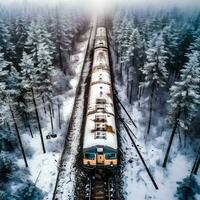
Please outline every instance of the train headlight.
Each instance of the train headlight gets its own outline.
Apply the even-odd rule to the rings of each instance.
[[[110,166],[113,167],[113,162],[111,160]]]

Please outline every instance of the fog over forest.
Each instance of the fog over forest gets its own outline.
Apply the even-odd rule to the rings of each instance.
[[[0,0],[0,3],[4,4],[8,4],[19,3],[17,4],[24,3],[29,3],[46,4],[53,5],[61,3],[67,3],[80,4],[87,6],[85,7],[90,7],[90,6],[95,4],[98,5],[104,5],[108,6],[108,5],[112,6],[119,5],[125,5],[132,6],[130,5],[137,6],[145,7],[149,6],[162,7],[168,6],[187,7],[193,7],[200,6],[200,1],[198,0],[169,0],[165,1],[161,0],[108,0],[110,1],[104,0],[10,0],[4,1],[6,0]]]
[[[82,147],[84,133],[82,124],[86,115],[90,86],[92,63],[99,62],[93,53],[99,48],[94,45],[97,37],[94,32],[103,27],[103,39],[108,41],[104,47],[104,53],[99,54],[99,59],[104,61],[107,54],[111,61],[102,62],[106,67],[111,66],[113,78],[112,82],[114,90],[105,94],[120,100],[109,104],[115,107],[117,127],[115,131],[110,124],[106,124],[106,128],[117,135],[119,143],[116,149],[120,151],[119,159],[114,157],[120,161],[115,176],[113,190],[115,194],[115,200],[200,200],[200,74],[200,0],[0,0],[0,200],[46,200],[52,198],[58,186],[60,196],[65,191],[68,197],[59,199],[83,199],[87,176],[82,170],[82,163],[83,155],[94,155],[93,151],[85,154]],[[137,146],[159,188],[155,189],[137,152]],[[106,17],[102,25],[98,25],[98,18],[104,12]],[[98,124],[89,133],[98,132],[95,139],[99,139]],[[107,120],[103,118],[93,118],[101,123]],[[100,77],[92,86],[102,81]],[[64,178],[59,180],[60,170]],[[57,180],[63,181],[61,185],[57,184]],[[103,84],[111,85],[111,80]],[[63,164],[63,155],[67,155]],[[69,128],[71,121],[73,130]],[[134,150],[133,139],[136,144]],[[104,134],[102,139],[106,139]]]

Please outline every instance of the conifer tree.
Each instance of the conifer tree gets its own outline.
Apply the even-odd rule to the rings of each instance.
[[[20,65],[23,70],[22,69],[21,76],[22,81],[21,83],[21,87],[28,91],[31,91],[32,97],[33,102],[36,116],[39,130],[40,134],[41,141],[43,152],[44,153],[46,153],[43,136],[41,125],[39,117],[39,114],[36,101],[35,92],[35,87],[37,87],[39,83],[40,85],[41,79],[40,75],[38,72],[38,67],[37,69],[34,65],[33,57],[24,52],[23,55],[23,57]],[[39,56],[37,55],[36,55],[37,57]]]
[[[163,39],[163,35],[162,33],[158,35],[156,35],[150,40],[148,44],[148,48],[146,52],[146,62],[144,66],[141,70],[144,75],[144,80],[141,84],[141,86],[145,87],[149,87],[151,91],[150,93],[149,108],[149,118],[147,130],[147,135],[149,134],[151,125],[152,118],[153,104],[154,94],[156,89],[160,87],[164,87],[166,83],[166,81],[168,74],[166,67],[166,61],[167,59],[165,47]]]
[[[200,55],[199,51],[192,51],[192,53],[188,55],[189,60],[188,63],[186,63],[181,71],[180,80],[175,82],[173,86],[170,89],[170,101],[169,99],[170,106],[169,119],[172,126],[172,131],[169,143],[163,164],[163,167],[165,167],[167,162],[170,150],[173,140],[174,136],[176,132],[177,126],[180,126],[184,131],[188,132],[189,129],[191,124],[195,117],[198,110],[198,107],[200,103],[200,95],[199,91],[200,79]]]
[[[141,80],[141,74],[142,76],[140,69],[143,67],[145,58],[144,46],[144,42],[137,28],[135,29],[133,29],[132,33],[130,36],[129,49],[128,47],[126,58],[127,56],[128,67],[129,67],[127,71],[128,82],[127,85],[127,95],[129,98],[129,103],[132,103],[133,99],[133,96],[137,96],[138,94],[138,89],[137,92],[133,94],[133,84],[135,83],[136,88],[139,88],[139,83]]]

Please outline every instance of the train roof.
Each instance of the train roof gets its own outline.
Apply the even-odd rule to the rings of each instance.
[[[84,139],[83,148],[84,150],[94,148],[94,149],[100,146],[107,147],[117,150],[117,137],[115,121],[115,114],[114,110],[112,89],[110,71],[108,52],[107,45],[106,28],[100,25],[97,28],[96,32],[94,56],[93,60],[92,71],[89,94],[86,121]]]
[[[90,89],[90,93],[88,101],[88,105],[87,116],[85,131],[83,148],[85,149],[90,148],[96,146],[106,146],[115,149],[117,149],[117,138],[116,134],[115,117],[114,107],[113,103],[112,90],[111,85],[100,82],[101,83],[96,83],[96,78],[98,77],[99,71],[97,71],[92,77]],[[104,126],[104,131],[96,130],[96,124],[99,124],[95,121],[98,117],[102,118],[102,116],[105,120],[105,123],[99,123],[100,124]],[[105,82],[110,83],[110,76],[105,70],[101,73],[106,74],[107,74],[104,78]],[[102,111],[98,112],[97,109],[99,105],[105,111]],[[97,100],[102,102],[102,104],[97,104]]]
[[[115,127],[113,127],[113,132],[109,130],[110,131],[93,131],[95,127],[94,118],[95,120],[95,113],[94,115],[90,115],[88,116],[85,129],[84,142],[83,148],[86,149],[93,147],[100,146],[104,146],[109,147],[115,149],[117,149],[117,142],[116,131]],[[114,126],[113,125],[115,123],[114,119],[115,118],[108,114],[106,114],[107,123],[108,127],[110,125]],[[96,115],[106,115],[103,113],[99,113]]]

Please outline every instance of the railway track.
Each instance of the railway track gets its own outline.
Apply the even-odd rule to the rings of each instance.
[[[121,170],[117,169],[114,173],[110,170],[104,169],[103,168],[90,170],[83,169],[83,145],[84,144],[80,145],[79,154],[77,157],[77,165],[76,180],[75,195],[75,199],[78,200],[110,200],[119,199],[123,200],[124,198],[122,197],[121,188],[121,182],[119,174]],[[82,137],[81,141],[83,142],[84,131],[85,131],[86,118],[84,118],[85,120],[82,125]],[[87,114],[88,106],[87,101],[88,103],[88,96],[84,97],[87,99],[85,106],[85,115]],[[91,81],[89,78],[88,82],[90,88]],[[109,52],[109,58],[111,64],[111,56]],[[108,48],[109,50],[109,45]],[[94,62],[93,65],[94,67]],[[88,90],[90,89],[89,87]]]
[[[90,175],[90,176],[86,185],[86,191],[85,200],[114,200],[114,196],[113,192],[114,192],[112,180],[110,176],[107,175],[109,174],[102,172],[104,171],[95,171],[93,175]]]
[[[57,177],[54,191],[52,200],[61,200],[74,198],[71,196],[74,184],[75,184],[75,177],[72,175],[74,170],[75,158],[77,153],[79,141],[80,139],[81,127],[84,116],[85,95],[87,95],[86,82],[89,75],[90,69],[92,62],[92,57],[91,57],[93,49],[96,28],[94,24],[90,27],[90,34],[87,46],[84,60],[82,69],[76,91],[74,104],[66,136],[63,153],[62,154]]]

